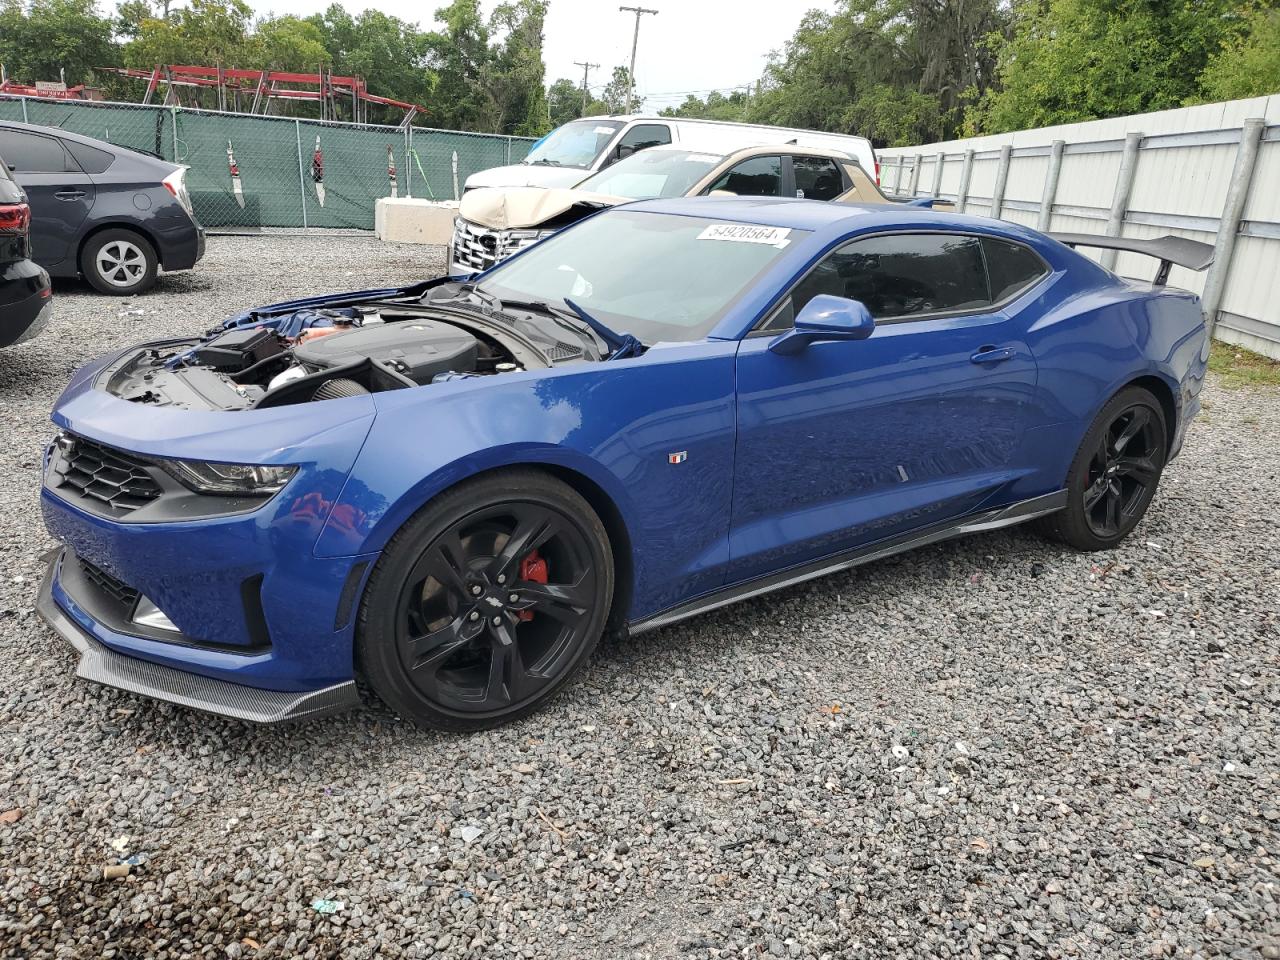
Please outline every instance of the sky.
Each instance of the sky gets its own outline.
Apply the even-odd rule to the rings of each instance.
[[[837,0],[679,0],[551,0],[543,37],[547,85],[562,76],[581,84],[583,70],[575,62],[600,63],[590,76],[590,85],[598,91],[607,82],[613,67],[629,62],[635,15],[618,11],[621,4],[659,10],[658,14],[641,17],[636,69],[637,93],[646,97],[645,110],[651,112],[683,102],[686,91],[702,96],[713,88],[723,92],[752,83],[763,73],[769,52],[783,47],[809,8],[833,9]],[[374,4],[345,0],[344,4],[351,12],[370,6],[409,22],[421,22],[446,0],[381,0]],[[308,15],[325,10],[331,0],[248,0],[257,13]],[[499,0],[482,0],[482,8],[489,13]]]

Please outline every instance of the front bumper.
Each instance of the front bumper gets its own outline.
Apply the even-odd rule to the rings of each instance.
[[[62,602],[74,608],[75,604],[58,586],[60,567],[66,552],[65,548],[52,555],[37,600],[36,609],[52,628],[79,653],[77,676],[83,679],[201,711],[255,723],[270,724],[307,719],[347,709],[360,703],[354,681],[346,681],[315,690],[302,692],[267,690],[210,678],[127,656],[112,650],[100,643],[64,610],[54,591],[60,593]]]
[[[455,221],[447,256],[447,271],[449,276],[454,277],[475,274],[486,270],[554,233],[554,229],[515,229],[497,230],[481,226],[459,217]]]

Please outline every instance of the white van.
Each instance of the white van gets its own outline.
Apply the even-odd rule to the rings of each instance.
[[[863,137],[798,129],[707,120],[631,115],[588,117],[562,125],[538,142],[520,163],[479,171],[466,179],[464,188],[524,186],[569,187],[618,160],[648,147],[663,145],[685,145],[724,154],[749,146],[783,143],[832,149],[851,156],[879,182],[879,165],[870,141]]]

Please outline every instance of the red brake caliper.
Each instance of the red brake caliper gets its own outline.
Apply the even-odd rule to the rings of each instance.
[[[548,567],[546,562],[535,549],[522,559],[519,568],[519,579],[523,581],[544,584],[548,583]],[[519,613],[519,621],[526,622],[533,619],[534,615],[533,611],[526,610]]]

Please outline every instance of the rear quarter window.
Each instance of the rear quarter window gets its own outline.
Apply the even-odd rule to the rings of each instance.
[[[90,174],[99,174],[105,172],[111,165],[116,157],[112,153],[95,147],[68,140],[63,141],[64,145],[78,163],[83,172]]]
[[[1035,283],[1049,272],[1048,267],[1033,250],[1017,243],[985,237],[982,241],[990,281],[991,297],[995,303],[1000,303],[1015,296]]]

